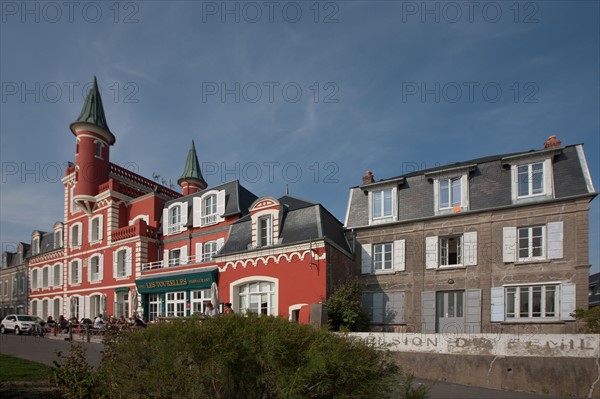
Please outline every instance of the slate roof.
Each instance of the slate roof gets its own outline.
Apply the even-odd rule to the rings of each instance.
[[[350,252],[347,242],[343,233],[343,226],[323,205],[287,195],[277,199],[283,206],[283,214],[280,222],[279,245],[287,245],[322,239],[326,237],[346,252]],[[228,238],[218,256],[221,256],[246,251],[252,241],[252,223],[250,215],[246,216],[232,224]]]
[[[590,291],[589,300],[589,307],[600,305],[600,273],[596,273],[589,276],[589,287]]]
[[[12,267],[22,265],[25,259],[20,259],[19,252],[14,252],[4,251],[3,254],[3,266],[7,267]],[[30,245],[26,243],[18,243],[23,249],[23,255],[25,256],[29,249]]]
[[[54,232],[48,232],[38,231],[40,235],[40,252],[34,255],[32,253],[32,249],[31,245],[28,246],[25,257],[27,258],[41,254],[54,251],[54,250],[59,249],[54,247]]]
[[[110,133],[112,141],[108,144],[114,144],[115,141],[114,136],[108,127],[103,107],[101,96],[99,91],[96,77],[94,75],[93,83],[87,95],[84,105],[80,114],[76,121],[71,124],[71,129],[74,134],[74,124],[87,123],[94,125],[103,129]]]
[[[205,193],[212,190],[225,190],[226,194],[225,201],[225,210],[224,217],[235,215],[244,215],[248,213],[248,209],[250,206],[258,197],[241,185],[240,186],[239,179],[216,186],[207,188],[198,192],[186,196],[171,200],[165,203],[164,208],[166,208],[174,203],[186,203],[188,207],[188,221],[186,225],[188,227],[193,226],[193,197],[200,197]],[[162,215],[161,217],[161,226],[162,224]]]
[[[206,183],[202,175],[193,139],[190,147],[182,175],[178,180],[178,184],[185,180],[190,179]]]
[[[398,194],[399,208],[398,221],[407,221],[435,216],[434,208],[433,185],[430,174],[448,169],[466,167],[474,167],[469,176],[469,211],[492,209],[512,205],[511,188],[511,168],[502,161],[507,158],[546,152],[557,152],[553,159],[554,195],[556,199],[588,194],[596,195],[588,189],[577,150],[577,145],[487,156],[416,171],[390,178],[379,180],[370,184],[351,187],[349,205],[346,223],[346,227],[350,228],[368,225],[368,199],[367,190],[386,183],[399,185]]]

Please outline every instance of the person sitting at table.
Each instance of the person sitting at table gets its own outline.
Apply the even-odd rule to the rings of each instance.
[[[104,324],[102,316],[104,315],[100,314],[94,319],[94,328],[99,329],[101,329],[102,328]]]
[[[68,329],[69,323],[64,316],[65,315],[60,315],[58,322],[60,328],[63,332]]]
[[[125,318],[122,314],[116,322],[117,325],[122,326],[127,324],[127,320]]]
[[[49,327],[54,327],[56,325],[55,321],[52,316],[48,316],[46,323]]]

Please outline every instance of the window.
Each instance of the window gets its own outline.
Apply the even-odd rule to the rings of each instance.
[[[461,184],[461,178],[455,178],[451,179],[439,179],[439,208],[442,209],[452,208],[453,207],[462,205]]]
[[[99,141],[95,141],[95,156],[102,159],[102,152],[103,146],[101,142]]]
[[[79,260],[74,260],[70,262],[69,271],[69,278],[70,284],[74,285],[77,284],[81,283],[81,264]]]
[[[149,321],[153,321],[155,320],[162,315],[161,310],[162,303],[161,298],[161,294],[155,293],[148,295],[149,311]]]
[[[198,290],[190,292],[192,296],[191,300],[191,304],[192,314],[197,313],[203,314],[205,310],[206,305],[211,302],[211,290]]]
[[[53,266],[53,286],[58,287],[62,286],[62,265],[58,264]]]
[[[18,280],[16,276],[13,278],[12,293],[12,297],[15,298],[17,297],[17,290]]]
[[[102,216],[98,216],[91,219],[90,223],[89,240],[90,242],[94,242],[102,239],[103,231],[102,220]]]
[[[8,286],[8,280],[4,280],[4,287],[3,292],[4,296],[8,296],[9,289]]]
[[[363,307],[370,318],[371,323],[380,324],[396,324],[404,322],[404,310],[405,296],[404,292],[367,292],[363,294]]]
[[[19,294],[24,294],[26,289],[25,288],[25,276],[21,275],[19,280]]]
[[[544,194],[544,162],[535,163],[524,165],[517,166],[518,197],[525,197]]]
[[[78,224],[74,224],[71,228],[70,239],[71,247],[77,247],[81,245],[81,223],[76,223]]]
[[[166,312],[168,317],[181,317],[185,316],[186,292],[182,291],[183,292],[166,292]]]
[[[42,270],[42,288],[47,288],[49,285],[49,269],[48,267],[44,267]]]
[[[38,300],[32,300],[31,303],[31,314],[33,315],[37,315],[38,311]]]
[[[208,242],[204,244],[203,255],[202,260],[203,262],[207,262],[212,261],[213,256],[218,252],[218,245],[216,241],[212,241],[214,242]]]
[[[273,244],[273,235],[272,220],[271,216],[267,216],[259,218],[258,222],[259,246],[269,246]]]
[[[380,191],[373,192],[372,197],[372,215],[373,219],[391,217],[393,216],[392,199],[392,189],[388,189]]]
[[[96,295],[91,295],[89,298],[89,312],[91,312],[87,315],[92,319],[94,318],[98,315],[104,313],[102,312],[101,299],[101,295],[99,294],[94,294]]]
[[[38,237],[34,237],[32,241],[32,255],[35,255],[40,253],[40,242]]]
[[[180,265],[181,255],[181,249],[174,249],[169,251],[169,266],[175,266]]]
[[[115,294],[115,304],[114,309],[116,319],[121,316],[128,317],[129,311],[129,291],[125,291],[123,292],[119,292]]]
[[[130,248],[124,248],[119,250],[114,253],[114,268],[113,273],[116,278],[125,277],[131,275],[131,265],[132,257]]]
[[[243,285],[238,288],[239,296],[239,305],[240,313],[252,312],[261,315],[276,315],[274,283],[266,281],[258,281]]]
[[[62,231],[60,230],[58,230],[54,232],[54,249],[56,249],[61,248],[63,244],[62,241]]]
[[[533,286],[528,286],[506,287],[506,319],[519,319],[528,318],[532,319],[541,318],[557,318],[558,304],[558,285],[537,285]]]
[[[174,206],[168,210],[168,230],[169,234],[173,234],[181,232],[181,206]]]
[[[55,298],[52,302],[52,313],[55,320],[58,320],[59,316],[64,313],[62,312],[61,299],[59,298]]]
[[[375,272],[379,271],[383,271],[392,270],[393,266],[392,257],[392,253],[393,247],[392,243],[386,243],[384,244],[377,244],[373,246],[373,267]]]
[[[445,266],[462,265],[462,236],[455,236],[453,237],[443,237],[439,239],[440,250],[440,258],[439,262],[440,266]]]
[[[213,224],[218,222],[217,205],[217,194],[213,194],[206,197],[203,201],[202,225],[208,225]]]
[[[38,289],[38,270],[40,269],[33,269],[31,273],[31,287],[33,290]]]
[[[464,232],[466,233],[439,237],[437,236],[426,237],[426,269],[433,269],[447,267],[476,266],[477,262],[477,232]]]
[[[74,317],[78,320],[80,320],[80,298],[77,296],[75,296],[70,298],[70,302],[69,311],[70,317]]]
[[[101,268],[100,257],[96,255],[97,256],[92,256],[89,260],[88,266],[89,270],[88,272],[89,274],[89,281],[91,282],[96,281],[100,281],[101,277],[101,272],[100,274]]]
[[[518,228],[518,257],[520,261],[532,259],[543,259],[545,251],[544,250],[544,226],[537,226],[533,227]]]

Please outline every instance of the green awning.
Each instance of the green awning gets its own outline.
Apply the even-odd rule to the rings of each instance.
[[[217,282],[218,268],[207,271],[171,273],[167,275],[162,275],[154,277],[147,277],[135,280],[137,289],[141,294],[189,290],[210,289],[212,283]]]
[[[127,293],[131,290],[130,289],[129,287],[117,287],[119,288],[115,288],[115,293]]]

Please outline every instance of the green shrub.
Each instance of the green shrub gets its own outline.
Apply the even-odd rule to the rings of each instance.
[[[585,323],[585,325],[582,332],[586,333],[595,334],[600,334],[600,306],[596,306],[589,309],[581,309],[583,308],[576,309],[572,316],[576,318],[576,319]]]
[[[369,328],[369,318],[362,308],[362,291],[357,279],[351,279],[333,291],[327,303],[330,328],[334,331],[367,331]]]
[[[73,344],[68,355],[64,355],[60,352],[56,353],[60,360],[54,361],[53,378],[61,396],[66,399],[87,399],[93,397],[100,397],[95,395],[96,391],[96,387],[95,374],[92,366],[89,365],[86,360],[85,350],[81,345]]]

